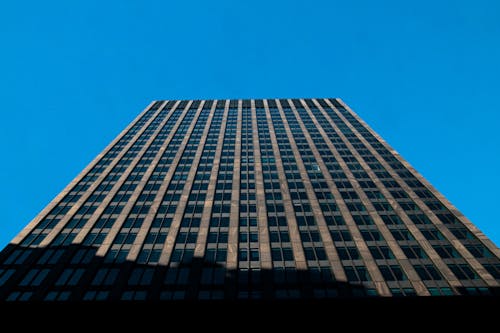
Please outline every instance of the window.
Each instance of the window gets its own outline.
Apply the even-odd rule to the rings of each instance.
[[[379,231],[373,230],[362,230],[361,233],[362,236],[365,241],[378,241],[383,240],[383,239]]]
[[[371,199],[385,199],[381,192],[374,190],[365,190],[366,195]]]
[[[238,254],[239,252],[238,259],[240,261],[248,261],[248,249],[239,249],[239,250]]]
[[[15,271],[14,269],[10,269],[4,270],[5,269],[0,269],[0,286],[4,285],[9,278],[13,275]]]
[[[401,225],[402,223],[401,219],[396,215],[381,215],[381,217],[383,221],[386,225]]]
[[[9,301],[28,301],[31,297],[33,293],[34,292],[23,292],[15,291],[10,294],[9,295],[6,300]]]
[[[46,277],[50,271],[49,269],[31,269],[26,275],[23,280],[18,284],[21,286],[29,286],[27,285],[35,286],[39,286],[43,281]]]
[[[258,233],[256,232],[251,232],[247,235],[249,235],[249,241],[252,242],[258,242]],[[227,243],[227,239],[226,237],[226,241]]]
[[[492,295],[492,294],[488,287],[459,287],[459,292],[461,295],[480,296],[478,295],[484,296],[488,296]]]
[[[137,261],[137,262],[142,264],[149,263],[158,263],[161,255],[162,250],[156,249],[151,250],[149,249],[145,249],[143,248],[139,254]]]
[[[393,209],[391,205],[387,202],[373,202],[373,204],[374,208],[378,211],[393,211]]]
[[[318,231],[300,231],[301,239],[304,242],[320,242],[321,240],[320,235]]]
[[[410,219],[417,225],[427,224],[431,224],[431,222],[427,216],[423,214],[409,214]]]
[[[496,279],[500,279],[500,264],[484,264],[485,269]],[[1,282],[0,284],[1,286]]]
[[[420,278],[425,281],[426,280],[442,280],[442,276],[441,275],[436,268],[432,265],[414,265],[414,267]]]
[[[199,227],[200,225],[201,219],[199,218],[183,218],[182,222],[181,223],[181,227]]]
[[[393,190],[395,191],[390,191],[391,195],[395,198],[398,199],[408,198],[408,196],[404,191],[398,190]]]
[[[256,226],[258,225],[257,220],[256,218],[246,217],[240,217],[240,218],[239,222],[240,226]],[[281,226],[286,226],[286,219],[283,217],[277,217],[279,218],[273,217],[268,217],[269,224],[270,226],[274,226],[279,224]],[[229,226],[229,218],[228,221],[228,225],[226,226]]]
[[[402,250],[405,254],[407,258],[412,259],[420,259],[427,258],[427,257],[423,249],[418,245],[414,245],[410,246],[402,246],[401,248]]]
[[[373,225],[374,223],[370,216],[366,215],[353,215],[353,218],[356,224],[359,225]]]
[[[102,268],[97,271],[97,272],[91,284],[95,286],[100,285],[105,285],[109,286],[113,284],[118,276],[119,270],[118,268]]]
[[[445,287],[441,288],[433,287],[432,288],[428,288],[429,292],[430,292],[431,296],[442,296],[442,295],[446,296],[450,296],[454,295],[454,294],[451,288]]]
[[[306,255],[306,260],[312,261],[319,260],[326,260],[327,258],[324,248],[318,247],[304,247],[305,257]]]
[[[348,281],[353,282],[361,282],[370,281],[370,277],[366,268],[367,267],[361,266],[344,266],[344,268]]]
[[[250,260],[253,261],[258,261],[259,259],[259,251],[256,249],[251,249],[250,252]]]
[[[352,212],[366,211],[366,207],[360,202],[354,202],[352,203],[346,203],[348,209]]]
[[[462,240],[469,239],[473,239],[475,238],[471,232],[464,228],[450,228],[450,230],[456,238]]]
[[[150,231],[147,235],[144,242],[146,244],[162,244],[165,242],[167,235],[167,231],[165,230],[161,230],[163,231]]]
[[[359,199],[359,197],[356,192],[352,191],[344,191],[339,193],[341,194],[341,195],[344,200],[355,199]]]
[[[315,226],[316,224],[315,220],[313,216],[296,216],[296,220],[298,225],[301,226]]]
[[[179,262],[186,263],[190,263],[194,255],[194,250],[192,249],[175,249],[172,254],[170,261],[172,262],[179,263]]]
[[[374,259],[392,259],[395,257],[394,256],[391,250],[386,246],[374,247],[376,246],[370,246],[369,249]]]
[[[91,262],[95,255],[96,251],[96,249],[79,249],[69,263],[74,264],[78,264],[82,263],[83,264],[87,264]],[[58,257],[57,255],[57,251],[55,255],[51,257],[49,262],[54,260],[54,257],[57,256],[57,260],[62,254],[63,249],[62,251],[61,249],[61,255],[60,253]]]
[[[101,245],[107,235],[107,232],[103,232],[99,233],[95,232],[90,232],[85,239],[84,244],[85,245]]]
[[[210,232],[208,235],[207,243],[227,243],[228,241],[228,233],[226,232]]]
[[[113,243],[116,244],[133,244],[134,241],[137,235],[137,233],[133,232],[127,233],[129,232],[120,232],[115,238]]]
[[[352,241],[352,237],[348,230],[330,230],[330,233],[332,237],[333,241]]]
[[[68,300],[71,294],[71,292],[69,291],[50,291],[46,296],[44,299],[44,300],[49,301],[64,301]]]
[[[275,261],[293,261],[294,259],[293,252],[291,248],[272,248],[271,254],[272,256],[272,260]]]
[[[325,220],[327,225],[330,226],[345,225],[345,222],[342,216],[335,215],[337,216],[325,216]]]
[[[27,257],[31,254],[32,250],[28,249],[24,250],[16,250],[5,260],[5,264],[14,264],[18,265],[23,264]],[[50,250],[53,251],[55,250]]]
[[[147,294],[147,292],[143,290],[139,290],[141,291],[124,291],[121,297],[121,300],[146,300]]]
[[[109,291],[98,291],[92,290],[94,291],[89,291],[84,294],[83,299],[85,301],[90,301],[94,300],[99,301],[103,301],[107,299],[109,295]]]
[[[441,240],[445,239],[441,232],[435,229],[423,229],[425,230],[421,230],[422,235],[428,240],[430,241],[435,240]]]
[[[402,229],[393,229],[395,230],[390,230],[393,236],[397,241],[414,240],[414,239],[413,235],[408,231],[410,230]]]
[[[454,216],[451,214],[448,213],[444,214],[436,214],[436,216],[440,219],[443,224],[455,224],[459,223],[459,220]]]
[[[337,247],[337,251],[340,259],[343,260],[355,260],[360,259],[360,256],[358,251],[356,247]]]
[[[54,285],[58,286],[62,286],[66,285],[71,286],[75,286],[78,282],[82,276],[85,271],[86,270],[82,268],[76,269],[70,268],[64,270],[59,278]]]
[[[270,232],[270,241],[273,242],[290,242],[290,240],[288,232],[284,231],[279,232],[275,231],[271,231],[273,232]],[[319,232],[318,234],[318,240],[319,238]]]
[[[130,249],[123,249],[119,250],[115,249],[111,249],[106,255],[104,262],[109,263],[114,262],[118,263],[122,263],[125,262]]]
[[[168,268],[166,276],[165,274],[164,284],[167,285],[179,284],[180,285],[185,285],[188,283],[189,279],[189,275],[190,269],[186,268],[176,269],[178,268]]]
[[[380,265],[379,268],[383,276],[386,281],[402,281],[407,279],[406,276],[402,270],[398,265]]]
[[[212,217],[210,221],[210,227],[229,227],[229,218],[227,217]]]
[[[128,285],[133,285],[131,286],[140,285],[149,285],[151,282],[153,278],[154,273],[154,269],[150,268],[144,269],[146,268],[135,268],[132,272],[128,280]]]
[[[466,279],[472,280],[477,279],[479,278],[476,272],[472,270],[468,264],[459,264],[461,265],[455,264],[448,264],[449,267],[458,279],[463,280],[468,280]]]
[[[223,268],[204,268],[202,271],[201,280],[201,284],[208,285],[214,284],[217,285],[223,285],[225,280],[226,270]]]
[[[452,246],[448,246],[434,245],[433,247],[440,257],[444,259],[453,258],[459,258],[461,257],[457,250],[453,247]]]
[[[177,244],[190,243],[196,243],[197,237],[197,231],[192,231],[188,232],[179,232],[176,242]]]
[[[227,249],[207,249],[205,253],[205,261],[208,262],[225,262],[227,258]]]
[[[416,296],[416,293],[414,289],[412,288],[390,288],[390,290],[392,294],[394,297],[409,296]]]

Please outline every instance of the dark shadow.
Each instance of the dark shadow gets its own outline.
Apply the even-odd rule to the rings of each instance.
[[[75,245],[40,248],[29,248],[10,244],[0,254],[0,268],[3,272],[0,278],[0,300],[12,301],[19,300],[39,301],[63,299],[69,301],[91,300],[90,290],[101,294],[94,299],[102,298],[111,301],[126,300],[149,301],[172,300],[237,300],[310,299],[368,297],[364,285],[335,280],[327,268],[314,270],[298,270],[294,268],[247,270],[230,270],[219,264],[194,257],[185,262],[175,263],[168,266],[135,263],[130,261],[108,262],[106,258],[95,255],[98,248],[80,245]],[[70,291],[62,296],[54,294]]]
[[[438,308],[461,308],[465,304],[474,308],[485,304],[490,308],[499,308],[499,288],[489,288],[483,295],[436,297],[372,297],[364,285],[342,281],[337,281],[327,271],[315,270],[277,269],[256,271],[248,270],[228,270],[222,265],[194,257],[188,262],[168,266],[143,264],[128,261],[118,262],[109,262],[104,258],[96,255],[96,248],[79,245],[39,248],[28,248],[9,244],[0,254],[0,304],[23,312],[27,307],[43,304],[45,310],[57,307],[57,311],[66,312],[68,304],[76,304],[99,315],[104,315],[109,309],[109,303],[125,312],[148,309],[152,311],[162,311],[166,308],[175,312],[200,310],[206,313],[231,311],[244,312],[250,310],[259,312],[263,316],[271,316],[285,310],[290,315],[312,311],[334,311],[338,314],[353,311],[402,311],[410,306],[428,310],[430,306]]]

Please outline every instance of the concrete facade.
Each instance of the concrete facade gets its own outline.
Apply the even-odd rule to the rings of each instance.
[[[0,254],[0,301],[67,301],[240,299],[321,299],[406,296],[497,295],[500,285],[500,250],[342,101],[342,99],[282,99],[154,101],[31,222],[13,240]]]

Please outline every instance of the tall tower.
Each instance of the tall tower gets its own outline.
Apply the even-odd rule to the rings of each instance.
[[[0,254],[0,301],[64,301],[242,299],[303,299],[430,295],[497,295],[500,281],[500,250],[339,99],[254,99],[248,100],[190,100],[153,102],[46,207]]]

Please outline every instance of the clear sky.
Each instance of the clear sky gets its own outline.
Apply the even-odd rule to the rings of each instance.
[[[499,0],[449,1],[276,1],[270,0],[234,1],[111,1],[107,0],[49,1],[4,1],[0,7],[0,144],[1,152],[0,175],[0,244],[2,248],[33,218],[153,99],[273,98],[278,97],[340,97],[349,105],[477,226],[499,246],[500,242],[499,196],[500,130],[500,4]]]

